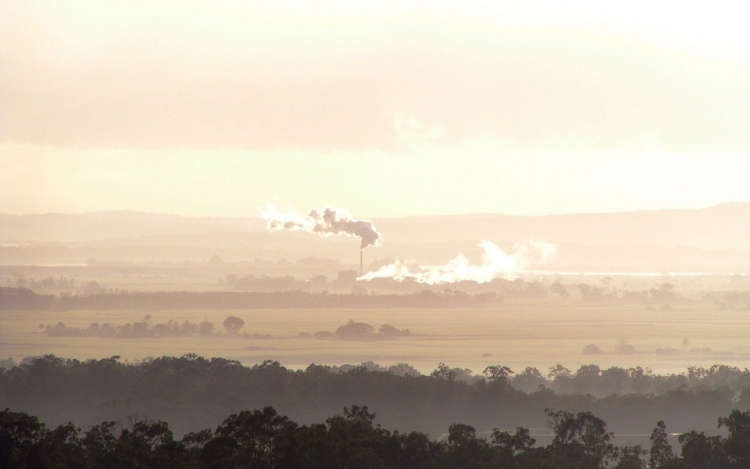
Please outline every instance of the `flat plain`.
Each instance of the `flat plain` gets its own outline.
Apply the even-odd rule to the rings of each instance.
[[[148,357],[175,356],[192,353],[207,357],[223,357],[251,365],[271,359],[291,369],[302,369],[312,363],[329,365],[358,364],[369,361],[382,365],[406,362],[427,374],[443,362],[451,367],[471,369],[476,375],[489,365],[505,365],[518,372],[530,365],[544,372],[559,363],[574,371],[583,364],[595,364],[601,367],[649,367],[656,373],[682,373],[690,366],[728,365],[743,368],[750,366],[750,315],[746,309],[720,309],[713,305],[690,303],[678,305],[669,310],[651,309],[642,304],[598,303],[569,299],[521,300],[515,299],[490,307],[451,309],[329,309],[169,310],[123,311],[5,312],[0,320],[0,357],[11,357],[18,361],[24,357],[48,354],[81,360],[119,355],[124,360],[137,361]],[[44,327],[62,322],[67,327],[86,328],[92,323],[120,325],[142,321],[147,314],[152,324],[213,321],[216,334],[207,337],[119,338],[83,337],[52,337],[44,333]],[[318,331],[333,331],[350,321],[369,323],[376,330],[384,324],[411,331],[411,335],[390,339],[354,340],[311,337]],[[222,321],[229,316],[236,316],[245,322],[238,335],[224,333]],[[595,344],[602,353],[585,354],[584,347]]]

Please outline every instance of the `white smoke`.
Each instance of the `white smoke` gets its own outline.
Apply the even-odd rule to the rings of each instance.
[[[506,276],[545,262],[556,253],[556,245],[536,240],[531,240],[525,243],[515,244],[510,254],[504,252],[500,247],[489,241],[483,240],[478,244],[484,251],[481,265],[471,265],[464,255],[460,254],[454,259],[443,266],[420,266],[412,261],[404,261],[398,260],[375,271],[364,275],[360,280],[371,280],[377,278],[390,278],[399,281],[410,279],[420,283],[431,284],[453,283],[463,281],[475,281],[479,283],[485,283],[497,278]]]
[[[361,240],[360,249],[379,245],[380,234],[374,227],[371,221],[352,218],[350,214],[344,210],[327,207],[320,211],[313,209],[309,212],[308,216],[304,216],[293,210],[286,213],[279,213],[274,206],[269,204],[261,209],[261,215],[266,221],[269,231],[296,230],[319,234],[325,236],[329,236],[342,234],[359,237]]]

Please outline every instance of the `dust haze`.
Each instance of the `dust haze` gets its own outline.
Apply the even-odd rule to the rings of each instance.
[[[669,422],[676,433],[691,430],[714,432],[716,417],[747,406],[750,354],[750,277],[746,274],[750,257],[750,204],[727,204],[700,210],[523,217],[484,215],[366,219],[337,208],[281,211],[267,205],[251,218],[204,218],[130,212],[24,215],[2,215],[0,229],[1,330],[4,404],[33,413],[52,426],[72,419],[84,425],[141,414],[169,421],[178,435],[219,424],[224,412],[271,404],[303,424],[319,421],[355,399],[378,407],[381,422],[390,428],[440,434],[451,421],[466,421],[486,432],[493,426],[542,428],[545,407],[595,410],[627,444],[647,444],[654,415]],[[182,375],[196,384],[206,378],[195,369],[202,359],[227,360],[243,374],[247,386],[264,390],[252,373],[286,373],[287,391],[258,391],[223,408],[205,400],[192,386],[182,387],[183,403],[175,406],[140,395],[139,370]],[[403,412],[405,401],[390,394],[360,394],[356,381],[364,370],[382,379],[445,381],[463,401],[475,399],[458,389],[480,389],[499,376],[527,403],[480,412],[462,408],[450,398],[433,403],[451,409],[436,419],[420,412],[422,396]],[[28,396],[13,370],[44,374],[50,365],[65,373],[78,367],[119,367],[120,391],[97,387],[95,405],[75,397],[63,405],[58,395],[39,390]],[[314,396],[297,380],[298,379],[352,379],[350,391]],[[678,392],[708,393],[714,413],[678,404]],[[587,407],[574,403],[582,394],[593,399]],[[534,430],[537,440],[549,443],[546,431]],[[649,408],[648,399],[660,399],[659,409]],[[635,407],[618,411],[622,399]]]
[[[750,463],[750,110],[750,33],[747,6],[739,2],[711,5],[692,2],[310,2],[26,1],[0,4],[0,467],[525,467],[745,469]]]
[[[680,373],[690,365],[746,365],[748,356],[746,311],[750,249],[750,204],[726,204],[706,209],[533,217],[478,215],[369,219],[356,217],[341,208],[275,210],[272,206],[263,207],[255,218],[201,218],[131,212],[104,212],[79,214],[1,215],[0,281],[5,293],[4,356],[19,361],[30,354],[73,352],[80,359],[116,354],[136,360],[165,353],[218,352],[250,364],[269,357],[297,369],[313,363],[337,365],[371,360],[386,365],[405,361],[426,374],[441,360],[476,371],[497,359],[516,368],[532,365],[544,370],[556,365],[644,366],[661,372]],[[367,341],[353,347],[345,341],[319,340],[348,320],[412,331],[408,340]],[[246,324],[241,334],[226,336],[218,333],[226,316],[237,316]],[[126,339],[116,351],[105,338],[123,339],[140,336],[137,347]],[[621,353],[625,341],[633,354]],[[271,357],[256,350],[274,350]]]

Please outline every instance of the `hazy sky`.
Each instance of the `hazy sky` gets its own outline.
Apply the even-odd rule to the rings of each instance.
[[[124,209],[185,214],[258,216],[258,207],[270,202],[304,209],[329,205],[343,207],[359,217],[482,212],[532,214],[704,207],[723,202],[750,200],[750,7],[746,2],[464,1],[338,1],[33,1],[9,0],[0,4],[0,211],[14,213]]]

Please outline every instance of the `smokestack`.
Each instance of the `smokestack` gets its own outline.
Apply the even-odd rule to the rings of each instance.
[[[360,250],[360,277],[364,276],[363,275],[363,250]]]

